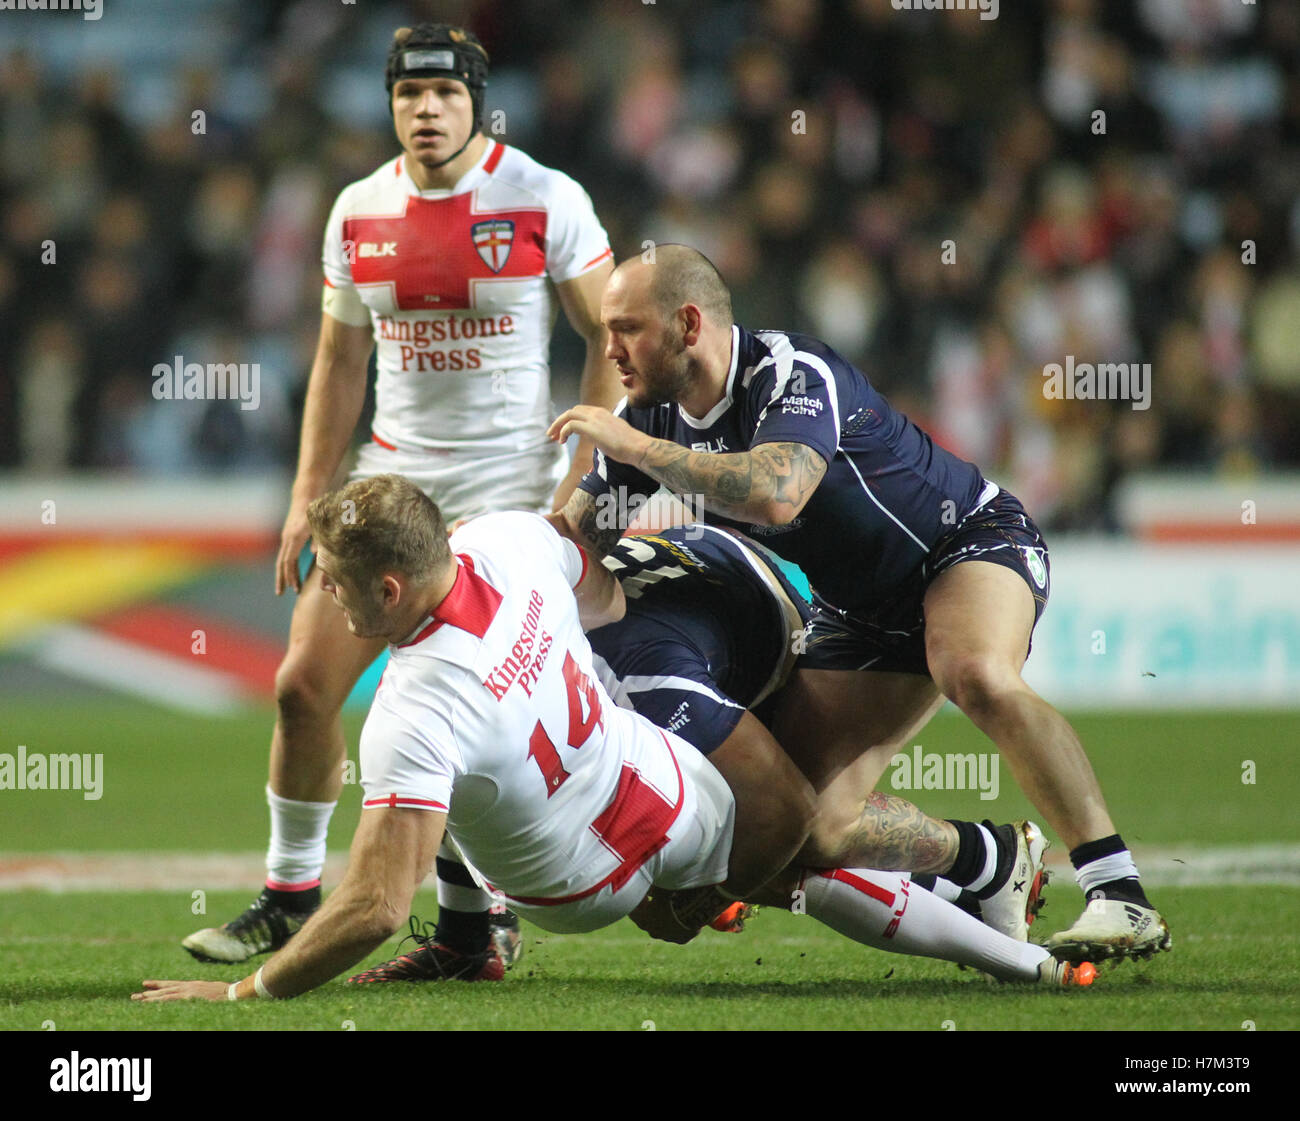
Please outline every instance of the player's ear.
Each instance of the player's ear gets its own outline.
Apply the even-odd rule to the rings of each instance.
[[[382,579],[381,590],[382,601],[385,607],[390,608],[398,606],[402,597],[402,584],[393,573],[386,573]]]
[[[698,306],[689,303],[682,306],[678,311],[679,320],[683,328],[683,341],[685,345],[690,346],[696,345],[699,341],[703,325],[703,316]]]

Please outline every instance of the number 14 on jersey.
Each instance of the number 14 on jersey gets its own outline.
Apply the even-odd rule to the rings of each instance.
[[[563,668],[567,699],[568,725],[566,741],[569,747],[577,749],[587,742],[596,726],[604,731],[604,723],[598,693],[592,682],[579,668],[571,653],[566,651]],[[570,776],[561,761],[557,750],[539,718],[530,737],[528,754],[536,763],[546,784],[546,795],[548,800]]]

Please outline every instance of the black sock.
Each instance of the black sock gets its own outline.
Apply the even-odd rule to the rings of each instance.
[[[468,912],[456,910],[441,905],[435,935],[436,942],[460,953],[472,955],[488,950],[490,935],[488,911]],[[439,856],[436,860],[436,871],[439,879],[448,883],[471,888],[478,886],[464,866],[458,862]]]
[[[1070,851],[1069,855],[1072,865],[1079,870],[1083,865],[1107,856],[1117,855],[1125,851],[1127,847],[1118,833],[1106,837],[1084,843]]]
[[[1089,899],[1097,898],[1112,899],[1151,907],[1137,877],[1125,877],[1097,883],[1091,886],[1086,893]],[[1077,870],[1081,870],[1085,865],[1108,856],[1115,856],[1128,850],[1119,834],[1113,834],[1107,837],[1085,843],[1070,851],[1070,861]]]
[[[283,891],[265,887],[263,893],[268,900],[281,909],[297,913],[309,913],[317,909],[321,902],[321,890],[319,885],[309,889],[296,891]]]
[[[1152,907],[1137,878],[1129,877],[1103,883],[1096,886],[1088,893],[1089,899],[1099,897],[1138,904],[1147,907]]]
[[[959,847],[951,869],[943,874],[944,878],[965,889],[983,873],[987,858],[985,842],[979,826],[975,823],[966,821],[949,820],[958,832]],[[996,831],[990,827],[990,832],[996,837]],[[994,882],[998,881],[995,874]]]

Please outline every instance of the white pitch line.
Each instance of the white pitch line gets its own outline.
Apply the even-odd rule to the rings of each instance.
[[[38,663],[90,682],[141,697],[165,706],[203,715],[222,715],[238,710],[248,701],[248,690],[237,677],[77,624],[56,624],[44,629],[26,645],[25,652]]]
[[[1300,843],[1273,843],[1256,845],[1201,847],[1188,845],[1170,846],[1146,846],[1133,849],[1143,887],[1260,885],[1283,886],[1300,886]],[[1073,870],[1064,854],[1050,854],[1047,863],[1059,883],[1064,876],[1073,879]]]
[[[53,852],[49,853],[0,853],[0,891],[36,890],[49,892],[174,891],[189,893],[196,891],[256,890],[266,876],[262,853]],[[1277,843],[1230,847],[1154,846],[1135,850],[1144,887],[1257,885],[1262,886],[1300,886],[1300,844]],[[347,856],[339,852],[329,857],[323,879],[328,889],[341,881]],[[1057,884],[1072,882],[1072,871],[1063,855],[1052,853],[1047,862]]]
[[[48,853],[0,853],[0,891],[36,890],[55,893],[87,891],[210,891],[243,890],[256,892],[267,876],[263,853],[52,852]],[[347,861],[346,854],[340,853],[327,858],[324,880],[330,887],[341,880]]]

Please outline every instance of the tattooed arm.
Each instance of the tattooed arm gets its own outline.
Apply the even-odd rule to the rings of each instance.
[[[603,409],[579,405],[557,418],[550,430],[550,438],[562,441],[572,432],[591,439],[607,457],[636,468],[688,500],[701,500],[708,509],[739,521],[772,525],[788,524],[801,511],[826,472],[826,461],[812,448],[800,443],[763,443],[746,452],[717,454],[691,451],[674,442],[651,437]]]
[[[950,869],[958,851],[958,833],[952,823],[931,818],[910,802],[893,795],[874,790],[868,797],[858,821],[843,843],[843,849],[837,854],[842,864],[888,870],[910,871],[916,874],[945,872]]]
[[[606,508],[591,494],[579,488],[574,490],[565,506],[559,511],[545,515],[560,534],[568,538],[598,557],[604,557],[612,550],[619,540],[625,527],[618,524],[617,517],[609,515]]]
[[[827,464],[811,447],[796,443],[765,443],[743,453],[716,454],[695,452],[669,441],[651,440],[635,466],[682,496],[698,495],[708,509],[736,520],[769,525],[786,525],[798,515],[824,476]]]

